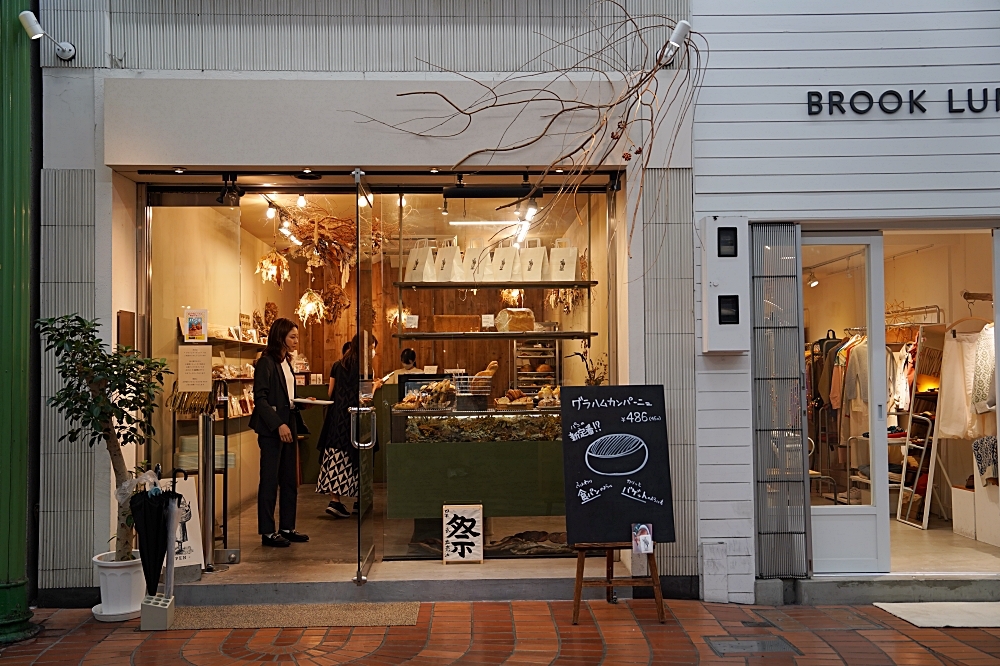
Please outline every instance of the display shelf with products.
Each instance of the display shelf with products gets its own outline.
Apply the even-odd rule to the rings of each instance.
[[[393,286],[404,289],[467,289],[471,290],[502,289],[552,289],[585,288],[597,286],[598,282],[594,280],[576,280],[572,281],[500,281],[459,282],[447,281],[405,282],[393,282]]]
[[[538,339],[514,342],[514,351],[516,370],[515,382],[517,387],[529,395],[534,395],[545,386],[555,387],[561,384],[559,355],[560,344],[558,340],[546,337]]]
[[[392,337],[402,340],[439,340],[458,339],[481,340],[527,340],[539,338],[539,331],[511,332],[476,331],[478,332],[428,332],[396,333]],[[546,338],[557,339],[587,339],[597,336],[598,333],[590,331],[553,331],[544,333]]]

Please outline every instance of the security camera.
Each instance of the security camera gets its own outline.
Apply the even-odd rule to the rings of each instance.
[[[76,54],[75,46],[69,42],[60,42],[51,37],[41,26],[33,12],[29,11],[22,11],[19,15],[19,19],[26,32],[31,40],[35,40],[45,37],[55,44],[55,53],[58,58],[64,61],[70,61],[74,59]]]

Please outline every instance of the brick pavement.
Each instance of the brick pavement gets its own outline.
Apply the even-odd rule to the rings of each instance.
[[[232,666],[260,661],[321,666],[336,664],[573,664],[805,664],[821,666],[837,664],[937,664],[1000,665],[1000,629],[919,629],[872,606],[778,607],[720,605],[689,601],[668,601],[668,623],[658,624],[652,600],[634,600],[613,605],[593,601],[582,611],[580,625],[572,626],[570,602],[525,602],[422,603],[417,626],[345,628],[265,629],[141,632],[137,621],[106,625],[93,620],[88,610],[37,610],[35,619],[45,627],[36,638],[2,649],[0,659],[3,666],[24,664],[157,665]],[[798,652],[718,656],[705,641],[710,637],[783,638]]]

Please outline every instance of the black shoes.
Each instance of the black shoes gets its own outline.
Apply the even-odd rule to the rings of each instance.
[[[351,514],[343,503],[339,502],[331,501],[326,508],[325,511],[328,515],[338,518],[348,518]]]
[[[290,547],[291,542],[280,533],[268,535],[267,534],[261,535],[262,542],[262,546],[269,547]]]
[[[281,530],[280,535],[290,542],[296,542],[301,543],[310,541],[308,535],[303,534],[293,530]]]

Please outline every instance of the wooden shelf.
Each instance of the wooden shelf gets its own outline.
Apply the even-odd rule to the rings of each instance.
[[[554,289],[574,288],[579,287],[589,288],[597,285],[598,281],[590,280],[581,280],[579,281],[536,281],[532,282],[518,281],[496,282],[393,282],[393,286],[402,289],[410,288],[415,289]]]
[[[392,337],[403,340],[432,340],[465,339],[481,340],[496,339],[528,340],[543,339],[587,339],[597,336],[597,332],[553,331],[531,331],[529,332],[433,332],[394,333]]]
[[[225,338],[213,337],[209,336],[208,342],[213,345],[222,345],[243,347],[254,350],[263,350],[267,347],[265,344],[255,343],[247,341],[236,340],[231,338]]]

